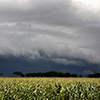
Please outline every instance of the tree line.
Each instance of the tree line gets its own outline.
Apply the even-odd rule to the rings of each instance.
[[[12,74],[15,76],[24,77],[82,77],[82,75],[78,75],[74,73],[72,74],[68,73],[70,72],[64,73],[57,71],[41,72],[43,73],[39,72],[35,73],[26,73],[25,76],[22,72],[16,71]],[[100,77],[100,73],[95,73],[93,74],[88,74],[87,77],[92,78],[99,78]]]
[[[93,74],[88,74],[87,76],[91,78],[99,78],[100,77],[100,73],[95,73]]]
[[[82,75],[77,76],[79,75],[73,73],[73,74],[68,73],[70,72],[64,73],[56,71],[43,72],[42,74],[41,72],[35,73],[26,73],[25,76],[22,72],[16,71],[12,74],[15,76],[26,77],[82,77]]]
[[[16,77],[16,76],[19,77],[82,77],[82,75],[78,75],[74,73],[72,74],[68,73],[70,72],[64,73],[57,71],[52,71],[46,72],[40,73],[42,72],[33,73],[29,73],[23,74],[22,72],[16,71],[12,73],[14,74],[13,75]],[[86,75],[86,77],[93,78],[99,78],[100,77],[100,73],[96,72],[98,73],[90,74]],[[1,78],[3,75],[3,73],[0,73]]]

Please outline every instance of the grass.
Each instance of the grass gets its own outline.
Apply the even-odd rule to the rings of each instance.
[[[0,100],[100,100],[100,79],[98,78],[28,78],[10,77],[1,77],[0,80]]]

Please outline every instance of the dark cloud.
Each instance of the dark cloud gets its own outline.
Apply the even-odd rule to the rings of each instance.
[[[84,62],[82,66],[80,65],[67,65],[67,64],[65,65],[61,63],[59,63],[49,59],[36,59],[34,60],[26,58],[21,56],[22,57],[18,57],[10,56],[6,57],[2,56],[4,57],[0,57],[0,72],[4,73],[3,74],[3,76],[13,76],[13,72],[16,71],[20,71],[25,74],[31,72],[40,72],[55,71],[60,71],[66,73],[64,72],[77,73],[78,75],[81,74],[84,76],[86,76],[88,74],[95,73],[93,72],[98,72],[98,70],[100,70],[99,66],[95,64],[88,63],[85,61],[79,60],[82,62]]]

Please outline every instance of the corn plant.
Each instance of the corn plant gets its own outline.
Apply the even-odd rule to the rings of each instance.
[[[1,78],[0,81],[0,100],[100,100],[100,79],[84,79],[73,78],[75,79],[67,78]]]

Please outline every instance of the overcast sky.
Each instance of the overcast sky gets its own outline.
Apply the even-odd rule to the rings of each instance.
[[[98,67],[96,71],[99,71],[100,63],[100,42],[99,44],[100,36],[100,0],[47,0],[0,0],[0,54],[1,58],[10,56],[17,57],[22,58],[20,57],[25,57],[26,59],[30,59],[32,63],[34,64],[32,61],[39,60],[40,62],[43,60],[47,60],[57,64],[65,67],[61,70],[66,70],[68,66],[80,66],[80,70],[82,65],[83,67],[84,62],[91,65],[97,65]],[[94,67],[89,67],[89,69],[88,69],[87,65],[83,71],[84,72],[88,72],[86,73],[92,72],[92,71]],[[76,71],[74,67],[73,71],[77,72],[77,68],[76,67]],[[56,68],[54,70],[58,69],[56,64]],[[47,66],[50,66],[48,62]],[[20,70],[19,66],[18,67]]]

